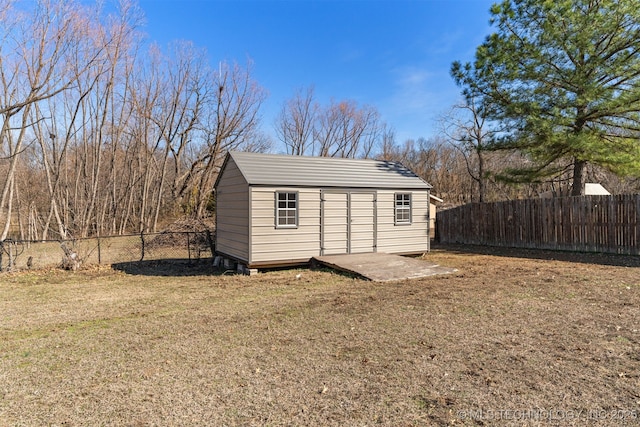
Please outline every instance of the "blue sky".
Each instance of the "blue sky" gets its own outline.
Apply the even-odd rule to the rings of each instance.
[[[317,100],[324,106],[332,100],[355,100],[359,105],[375,105],[386,123],[395,129],[398,143],[410,138],[429,137],[437,133],[436,118],[460,99],[460,92],[449,75],[450,64],[455,60],[470,61],[476,48],[490,31],[488,11],[494,0],[314,0],[140,0],[139,4],[146,17],[146,25],[143,29],[151,40],[163,46],[174,40],[190,40],[198,47],[206,48],[213,67],[220,61],[246,63],[249,57],[253,63],[253,76],[270,94],[262,110],[262,129],[269,134],[273,135],[273,122],[284,101],[292,97],[296,89],[314,86]]]

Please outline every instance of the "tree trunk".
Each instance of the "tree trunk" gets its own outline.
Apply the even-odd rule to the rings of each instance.
[[[6,203],[6,218],[5,222],[4,227],[0,236],[0,241],[4,241],[7,239],[10,229],[12,213],[12,205],[14,194],[13,195],[14,189],[14,176],[11,174],[7,181],[8,189],[8,199]]]
[[[478,158],[478,178],[479,198],[479,202],[484,204],[485,199],[485,195],[486,189],[485,191],[484,163],[484,159],[482,154],[482,150],[479,148],[477,152]],[[481,148],[481,145],[477,146]]]
[[[586,162],[582,160],[574,159],[573,183],[572,185],[571,196],[579,196],[583,195],[584,179],[584,170],[586,166]]]

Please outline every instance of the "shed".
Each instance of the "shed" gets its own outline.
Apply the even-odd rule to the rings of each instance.
[[[216,204],[216,253],[235,260],[250,268],[262,268],[303,264],[309,262],[314,256],[380,252],[399,254],[420,254],[429,251],[429,207],[431,186],[399,163],[386,161],[280,155],[232,151],[227,154],[215,184]]]

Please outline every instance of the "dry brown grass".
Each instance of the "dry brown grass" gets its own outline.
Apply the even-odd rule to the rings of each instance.
[[[325,271],[290,270],[266,273],[251,277],[200,274],[172,276],[170,270],[141,270],[132,275],[103,268],[78,272],[40,271],[2,275],[0,287],[0,425],[170,425],[358,425],[548,425],[546,418],[559,425],[606,425],[637,424],[640,413],[640,279],[638,258],[561,255],[541,252],[509,251],[498,255],[455,251],[438,249],[427,257],[439,264],[460,269],[456,274],[392,283],[372,283]]]

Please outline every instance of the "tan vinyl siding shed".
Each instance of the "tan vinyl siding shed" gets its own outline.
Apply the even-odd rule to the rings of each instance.
[[[261,268],[308,263],[314,256],[337,254],[381,252],[400,254],[419,254],[429,251],[429,203],[431,186],[399,163],[385,161],[279,155],[232,151],[227,155],[215,184],[216,204],[216,253],[234,259],[250,268]]]

